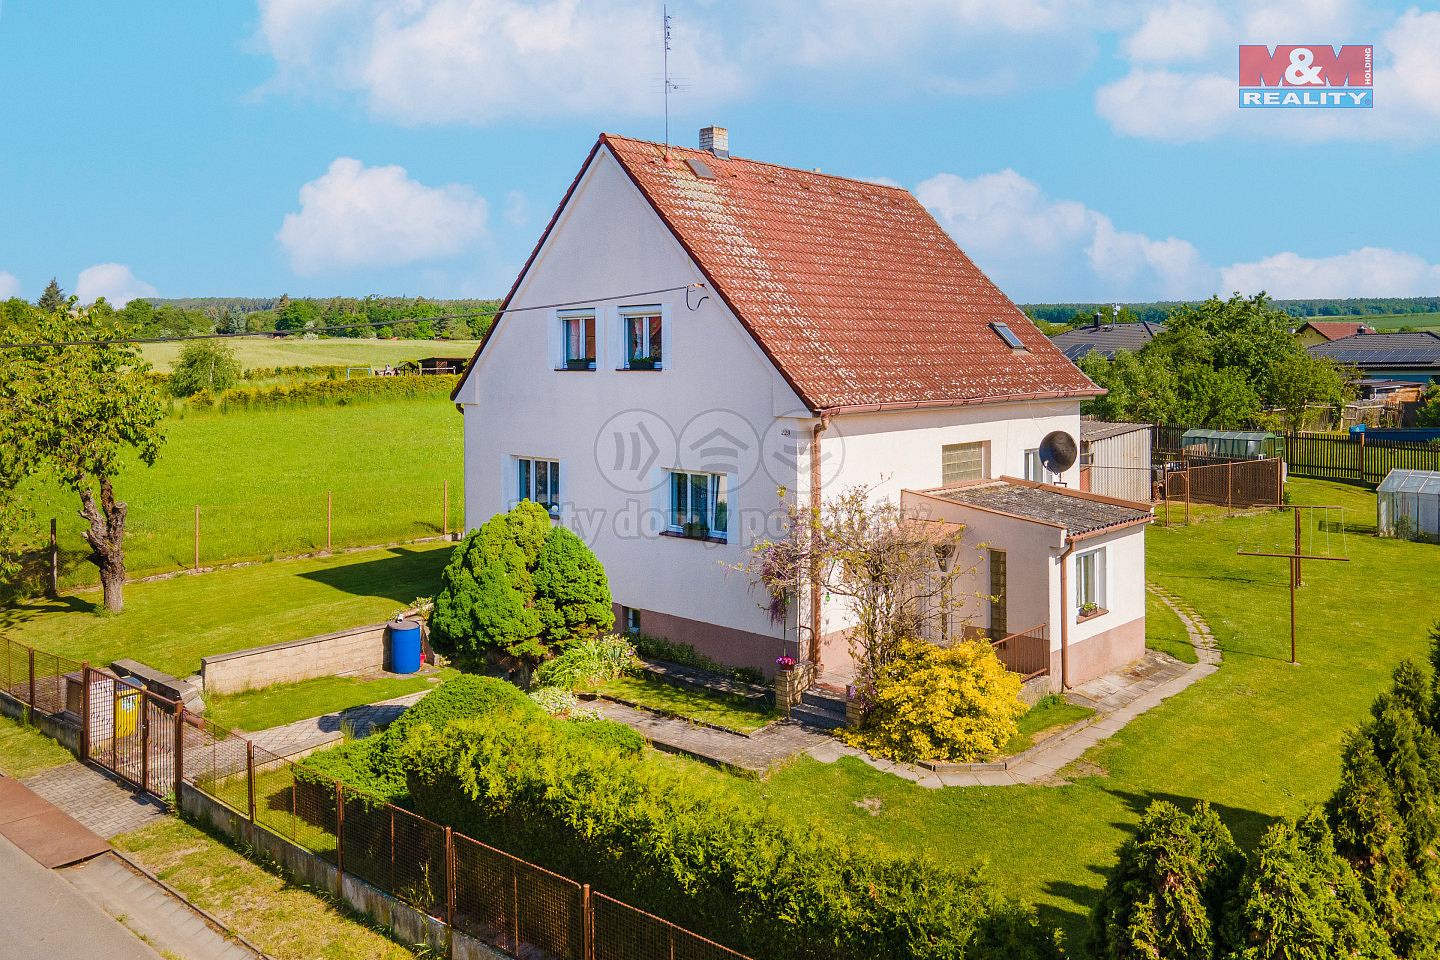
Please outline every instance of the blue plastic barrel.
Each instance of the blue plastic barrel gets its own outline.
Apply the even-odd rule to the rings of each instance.
[[[404,674],[416,673],[420,668],[422,660],[421,628],[418,621],[394,621],[390,625],[391,651],[391,669],[393,673]]]

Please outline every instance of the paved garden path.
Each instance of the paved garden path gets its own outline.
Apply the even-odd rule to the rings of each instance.
[[[591,706],[603,717],[626,724],[644,735],[657,749],[686,755],[721,767],[763,776],[779,765],[800,754],[829,742],[831,738],[791,719],[777,719],[751,735],[732,733],[604,700],[596,700]]]
[[[242,735],[254,742],[257,747],[277,756],[295,759],[341,742],[348,728],[356,738],[364,737],[393,722],[407,709],[431,691],[427,689],[400,697],[348,709]]]

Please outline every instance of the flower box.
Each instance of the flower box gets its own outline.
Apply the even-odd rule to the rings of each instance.
[[[656,368],[658,363],[655,359],[649,358],[631,358],[627,364],[628,368],[634,370],[652,370]]]
[[[589,370],[593,368],[594,361],[592,357],[587,359],[567,359],[565,368],[572,371],[579,370]]]

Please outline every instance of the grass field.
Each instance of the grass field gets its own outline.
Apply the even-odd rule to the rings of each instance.
[[[1398,661],[1426,656],[1425,630],[1440,614],[1433,573],[1440,547],[1367,537],[1374,524],[1374,494],[1343,485],[1297,480],[1290,485],[1295,502],[1344,504],[1350,562],[1308,562],[1299,603],[1300,667],[1287,663],[1289,630],[1284,561],[1235,556],[1240,546],[1271,548],[1288,536],[1289,514],[1273,513],[1147,532],[1148,575],[1165,589],[1191,602],[1210,624],[1226,658],[1219,672],[1139,718],[1085,757],[1070,786],[926,790],[846,758],[828,766],[806,758],[756,785],[671,756],[654,759],[788,817],[829,825],[866,844],[927,854],[956,865],[985,861],[1003,889],[1038,907],[1044,920],[1061,925],[1078,948],[1090,909],[1119,847],[1149,802],[1166,798],[1187,807],[1202,798],[1210,800],[1243,845],[1253,845],[1268,824],[1324,800],[1338,782],[1340,742],[1346,730],[1361,722]],[[866,800],[880,803],[877,816],[855,804]],[[1341,550],[1339,531],[1333,532],[1333,549]]]
[[[1404,326],[1411,326],[1423,329],[1440,328],[1440,313],[1410,313],[1408,314],[1395,314],[1347,317],[1323,317],[1309,318],[1316,321],[1335,322],[1348,322],[1363,323],[1373,327],[1377,330],[1392,330]]]
[[[367,921],[363,921],[307,888],[252,862],[224,842],[179,819],[167,818],[140,830],[114,838],[115,846],[270,956],[282,960],[412,960],[417,954],[388,938]]]
[[[290,338],[246,337],[227,341],[233,349],[242,369],[345,364],[378,367],[397,364],[405,360],[438,356],[469,357],[474,353],[479,341],[384,340],[339,338],[304,340]],[[185,345],[182,341],[142,345],[142,354],[158,371],[168,373],[171,365]]]
[[[441,543],[347,553],[321,558],[280,561],[126,586],[126,608],[119,616],[105,613],[98,592],[23,603],[0,611],[0,631],[12,640],[77,660],[103,665],[126,656],[181,678],[199,671],[201,657],[271,643],[302,638],[387,619],[417,597],[437,591],[440,573],[450,556],[452,544]]]
[[[1166,653],[1183,662],[1192,664],[1198,662],[1198,657],[1181,620],[1169,607],[1152,595],[1146,594],[1146,647]]]
[[[7,716],[0,716],[0,774],[18,779],[27,778],[48,769],[71,762],[76,759],[70,752],[32,726]]]
[[[463,522],[463,448],[461,418],[449,402],[417,400],[338,407],[314,407],[187,417],[168,421],[166,445],[153,468],[130,462],[116,482],[117,496],[128,503],[127,566],[131,576],[188,568],[194,563],[195,507],[200,506],[200,561],[202,565],[298,554],[326,548],[327,492],[331,492],[334,547],[371,545],[439,535],[444,519],[446,481],[449,486],[448,528],[460,529]],[[58,517],[63,586],[99,582],[81,535],[77,496],[52,484],[31,490],[36,515],[48,528],[48,518]]]
[[[362,705],[402,696],[432,687],[457,674],[453,669],[443,668],[437,671],[406,677],[367,678],[330,676],[292,683],[274,685],[258,690],[207,698],[207,718],[226,728],[257,731]]]
[[[648,708],[673,714],[686,719],[701,721],[739,732],[752,732],[775,720],[774,710],[757,710],[738,697],[722,698],[660,682],[627,675],[619,677],[600,685],[597,692]]]

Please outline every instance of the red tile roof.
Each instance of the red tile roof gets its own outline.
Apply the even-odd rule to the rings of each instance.
[[[1374,329],[1357,321],[1333,322],[1316,322],[1310,321],[1301,326],[1307,326],[1314,330],[1327,340],[1332,341],[1354,335],[1360,330],[1369,333],[1375,333]]]
[[[668,161],[660,144],[602,134],[595,149],[608,147],[724,300],[812,411],[955,404],[1026,398],[1079,397],[1101,393],[958,248],[929,213],[906,190],[671,146]],[[1005,322],[1028,349],[1012,351],[988,325]],[[687,160],[702,161],[715,177],[699,177]]]

